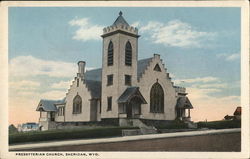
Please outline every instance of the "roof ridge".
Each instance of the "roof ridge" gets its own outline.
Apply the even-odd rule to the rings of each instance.
[[[153,57],[147,57],[149,58],[139,59],[138,62],[141,61],[146,60],[153,59]]]

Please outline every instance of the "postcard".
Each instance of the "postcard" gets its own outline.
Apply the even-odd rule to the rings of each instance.
[[[249,158],[249,152],[249,3],[245,1],[198,1],[194,2],[142,1],[128,2],[124,1],[60,2],[16,2],[1,2],[1,34],[1,71],[2,75],[1,84],[3,91],[1,95],[1,140],[3,144],[1,151],[1,158]]]

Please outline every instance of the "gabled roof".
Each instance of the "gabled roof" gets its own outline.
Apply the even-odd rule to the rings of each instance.
[[[100,98],[101,96],[101,83],[100,81],[86,80],[85,81],[86,85],[89,90],[91,94],[92,98]]]
[[[91,70],[85,72],[84,78],[87,80],[97,81],[101,81],[101,78],[102,70],[103,69],[100,68]]]
[[[234,113],[234,115],[241,115],[241,107],[237,107]]]
[[[96,69],[94,69],[92,70],[86,71],[84,77],[86,80],[97,81],[101,81],[102,69],[100,68]],[[154,58],[148,58],[144,59],[138,60],[137,67],[137,75],[138,79],[141,77],[144,71],[147,67],[149,64],[149,62]]]
[[[58,110],[57,109],[55,105],[56,104],[62,103],[66,102],[64,100],[66,99],[58,100],[53,100],[41,99],[36,110],[37,111],[41,111],[52,112],[50,111],[54,112]]]
[[[54,105],[61,105],[65,104],[66,97],[65,96],[62,100],[58,100],[59,102],[58,103],[54,103]]]
[[[136,96],[136,97],[140,97],[139,98],[143,104],[147,104],[146,100],[144,98],[140,92],[139,89],[139,87],[128,87],[118,99],[118,103],[125,103],[129,102],[132,98]]]
[[[129,26],[129,25],[123,17],[122,14],[122,13],[120,10],[118,18],[116,19],[112,26],[116,26],[121,25]]]
[[[145,70],[149,64],[149,62],[154,58],[148,58],[146,59],[138,60],[137,67],[137,74],[138,80],[140,78]]]
[[[176,108],[192,109],[193,109],[193,107],[189,99],[187,98],[189,97],[179,97],[177,101]]]

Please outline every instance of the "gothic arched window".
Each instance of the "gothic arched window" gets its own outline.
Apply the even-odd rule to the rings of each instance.
[[[75,96],[75,98],[73,100],[73,114],[80,114],[82,111],[82,100],[80,96],[79,95]]]
[[[152,87],[150,93],[150,112],[155,113],[163,113],[164,111],[164,92],[162,87],[161,86],[157,81]]]
[[[132,47],[130,42],[129,41],[126,43],[125,50],[125,65],[130,66],[132,65]]]
[[[113,44],[111,40],[108,46],[108,51],[107,62],[108,66],[114,65],[113,64]]]

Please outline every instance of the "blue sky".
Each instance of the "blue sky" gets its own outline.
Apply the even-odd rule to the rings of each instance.
[[[34,109],[38,103],[39,98],[56,98],[63,97],[77,71],[76,66],[77,61],[82,60],[87,62],[87,68],[96,68],[101,67],[102,45],[102,40],[100,36],[103,27],[110,26],[118,16],[119,11],[122,11],[125,18],[129,24],[137,27],[141,36],[139,39],[139,59],[150,57],[155,53],[160,54],[166,67],[172,78],[177,85],[185,86],[189,91],[189,95],[194,101],[198,108],[194,112],[197,116],[197,120],[203,120],[209,118],[204,112],[209,110],[208,101],[217,102],[222,112],[232,114],[237,105],[239,105],[240,85],[240,8],[202,7],[198,8],[184,7],[180,8],[172,7],[160,7],[156,8],[142,7],[138,8],[134,7],[129,8],[123,7],[102,7],[98,8],[92,7],[11,7],[9,10],[9,56],[10,78],[10,96],[12,101],[11,108],[18,107],[15,103],[22,102],[33,106],[23,106],[28,110]],[[223,116],[217,116],[212,119],[220,118]],[[31,100],[29,95],[34,95]]]

